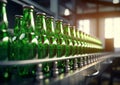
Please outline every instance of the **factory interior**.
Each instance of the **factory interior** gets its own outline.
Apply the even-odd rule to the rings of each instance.
[[[120,85],[120,0],[0,0],[0,85]],[[7,41],[6,35],[8,39],[8,43],[4,46],[3,43]],[[6,49],[6,45],[8,46]]]

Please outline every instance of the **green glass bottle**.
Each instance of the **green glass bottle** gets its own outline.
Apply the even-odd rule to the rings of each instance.
[[[20,36],[20,32],[19,34],[22,24],[22,20],[23,16],[21,15],[15,15],[15,21],[14,34],[16,36]]]
[[[54,21],[54,17],[52,16],[47,16],[46,18],[46,22],[47,34],[49,41],[49,58],[52,58],[57,57],[57,38],[55,34]],[[48,63],[49,65],[50,70],[51,68],[50,72],[50,76],[54,76],[55,66],[55,62],[57,62],[57,61]],[[57,67],[57,63],[56,64]],[[55,73],[56,73],[56,72],[55,71]]]
[[[90,50],[91,48],[90,53],[93,53],[93,49],[94,51],[93,46],[93,38],[94,37],[90,36]]]
[[[96,42],[97,44],[96,49],[97,47],[97,52],[100,52],[100,48],[101,44],[100,40],[96,38]]]
[[[24,6],[23,9],[23,15],[22,30],[21,29],[22,33],[19,38],[21,42],[24,46],[23,47],[24,50],[21,50],[24,52],[20,55],[23,56],[20,58],[24,60],[29,59],[35,59],[36,55],[36,49],[35,51],[36,48],[35,47],[37,46],[38,42],[36,37],[35,30],[34,18],[33,13],[34,7],[32,6]]]
[[[90,46],[91,42],[90,41],[90,35],[88,33],[87,38],[88,43],[87,46],[88,48],[87,53],[90,53],[90,48],[91,50]]]
[[[46,23],[45,19],[46,15],[47,14],[43,13],[38,12],[36,15],[36,32],[39,38],[38,51],[38,57],[39,59],[49,57],[49,40],[47,34]]]
[[[87,46],[86,42],[87,44],[86,39],[86,33],[84,31],[83,36],[83,43],[84,41],[83,50],[83,54],[86,54],[86,44]]]
[[[66,48],[65,51],[66,51],[65,55],[66,57],[72,55],[73,43],[72,42],[70,30],[70,24],[64,24],[64,36],[63,36],[65,40],[66,44]]]
[[[82,49],[81,45],[82,47],[81,43],[82,39],[81,38],[81,31],[77,29],[75,30],[76,34],[77,39],[76,37],[78,44],[78,53],[77,51],[78,55],[81,55],[82,51],[81,47]],[[82,67],[82,60],[83,59],[79,58],[77,60],[78,67]]]
[[[84,54],[87,54],[88,46],[87,34],[85,32],[84,37]]]
[[[8,23],[6,11],[6,5],[7,1],[5,0],[1,0],[0,3],[0,60],[6,60],[9,55],[9,39],[7,30],[8,26]]]
[[[35,27],[33,14],[34,10],[34,7],[32,6],[27,6],[27,5],[23,7],[23,15],[22,24],[21,28],[23,29],[20,29],[20,34],[19,39],[16,44],[15,47],[19,47],[19,54],[16,55],[15,60],[27,60],[34,59],[38,56],[36,56],[37,52],[37,43],[38,45],[37,37],[35,33]],[[30,74],[31,74],[31,75],[35,73],[34,69],[35,70],[33,65],[23,65],[25,66],[20,66],[22,67],[18,68],[19,74],[21,76],[26,76]]]
[[[55,32],[53,20],[55,19],[51,16],[52,17],[47,17],[46,20],[47,34],[47,35],[49,39],[49,44],[50,42],[49,47],[49,58],[52,58],[56,56],[57,54],[57,49],[56,51],[57,47],[57,38],[55,36]]]
[[[95,39],[95,52],[99,51],[98,50],[98,45],[96,37]]]
[[[87,54],[91,53],[89,51],[90,47],[89,49],[90,42],[89,39],[89,35],[87,34],[86,38],[87,40]]]
[[[90,47],[91,43],[90,39],[90,35],[87,35],[88,43],[88,53],[90,53],[91,48]]]
[[[73,46],[72,49],[73,47],[72,51],[72,55],[75,55],[76,53],[75,46],[76,42],[75,39],[73,26],[68,27],[70,28],[70,32],[71,36],[70,38],[72,42]]]
[[[57,57],[60,57],[65,56],[65,45],[66,45],[65,41],[63,37],[64,33],[63,32],[63,25],[62,20],[56,20],[55,23],[56,24],[55,31],[55,36],[57,40]],[[65,62],[63,61],[58,61],[58,65],[59,71],[60,74],[64,72],[65,72]]]
[[[77,52],[79,56],[81,53],[81,39],[80,32],[77,28],[76,31],[75,30],[77,39],[78,45],[78,52]]]
[[[17,60],[18,57],[18,60],[20,56],[19,55],[19,51],[20,53],[19,48],[20,50],[20,45],[17,45],[19,40],[19,37],[21,33],[21,30],[20,32],[22,25],[22,20],[23,16],[21,15],[15,15],[15,21],[14,32],[11,42],[10,46],[11,50],[10,57],[9,55],[9,60]]]
[[[19,55],[20,53],[20,48],[19,41],[19,37],[21,33],[22,23],[23,16],[21,15],[15,15],[15,24],[14,28],[13,32],[14,30],[13,37],[11,37],[11,42],[10,47],[11,51],[10,49],[10,55],[8,59],[11,61],[15,60],[19,60],[21,56]],[[21,68],[15,65],[11,66],[13,67],[9,67],[9,72],[11,76],[12,79],[16,77],[17,77],[20,72],[20,69],[19,71],[17,70]]]
[[[73,42],[70,30],[70,24],[64,24],[64,37],[66,44],[66,50],[64,51],[66,51],[65,55],[66,57],[71,56],[73,55],[71,54],[75,53],[73,51],[75,50],[73,46],[73,44],[72,40]],[[69,63],[71,71],[73,69],[73,65],[74,61],[73,59],[70,59]]]
[[[103,52],[103,49],[102,42],[103,41],[99,40],[99,52]]]
[[[6,9],[7,0],[0,0],[0,61],[2,61],[7,60],[10,54],[10,47],[9,49],[10,45],[10,39],[8,34],[9,34],[7,31],[8,27],[8,23]],[[0,66],[0,77],[2,78],[6,78],[7,79],[9,75],[8,72],[8,68]]]
[[[95,39],[96,38],[92,37],[92,49],[93,49],[92,53],[95,53]]]
[[[85,43],[84,36],[84,32],[80,31],[78,32],[80,32],[81,44],[81,54],[84,54],[84,49],[85,45],[84,41]]]
[[[55,34],[56,39],[57,37],[57,57],[60,57],[65,56],[65,45],[66,45],[65,41],[63,37],[64,33],[63,32],[63,27],[62,20],[56,20],[55,24],[56,22]]]
[[[36,22],[35,20],[36,24],[35,22],[36,26],[35,24],[36,28],[36,31],[35,31],[38,36],[38,58],[41,59],[48,58],[49,56],[49,43],[50,45],[49,40],[49,36],[47,34],[46,21],[45,22],[46,15],[47,14],[38,12],[36,15]],[[44,74],[44,76],[45,78],[50,76],[50,72],[49,65],[48,63],[44,63],[42,64],[43,66],[42,70]]]
[[[75,44],[76,48],[76,54],[79,55],[80,47],[80,39],[77,35],[77,30],[79,29],[75,28],[75,25],[73,28],[73,31],[75,39],[76,45]]]
[[[90,35],[88,33],[87,39],[88,37],[88,49],[89,47],[88,52],[89,53],[90,53],[91,47]]]
[[[77,39],[76,35],[76,31],[75,26],[71,26],[70,29],[71,33],[70,31],[71,35],[71,39],[73,43],[73,46],[72,53],[73,51],[72,55],[77,55],[78,54],[77,50],[78,52],[78,43],[76,37]]]

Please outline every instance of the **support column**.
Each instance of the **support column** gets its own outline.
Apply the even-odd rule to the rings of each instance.
[[[77,15],[76,17],[77,13],[77,9],[76,0],[72,0],[72,4],[74,12],[73,10],[72,15],[72,21],[73,25],[77,27]]]
[[[57,18],[58,18],[58,6],[59,8],[58,4],[58,0],[50,0],[50,10],[54,13],[54,17]]]
[[[98,39],[99,37],[99,18],[96,18],[96,28],[97,28],[96,32]]]
[[[97,30],[96,31],[98,39],[99,37],[99,16],[98,17],[97,15],[96,22],[96,26]],[[98,15],[99,15],[99,2],[97,2],[96,11]]]

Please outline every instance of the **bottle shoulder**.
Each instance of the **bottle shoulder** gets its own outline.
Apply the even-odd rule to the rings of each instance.
[[[8,26],[8,23],[4,21],[0,21],[0,30],[4,30],[2,31],[7,30]]]
[[[7,30],[0,30],[0,41],[9,41],[10,39],[8,35],[8,34]]]

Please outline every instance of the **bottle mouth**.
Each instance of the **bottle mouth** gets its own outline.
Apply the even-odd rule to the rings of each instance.
[[[46,16],[46,13],[37,12],[36,14],[38,15],[42,15]]]
[[[56,19],[55,21],[63,22],[63,20],[61,19]]]
[[[49,18],[54,19],[54,17],[52,16],[48,16],[45,18]]]
[[[20,15],[15,15],[15,17],[23,18],[22,17],[24,16]]]
[[[27,8],[34,9],[34,6],[24,5],[23,8]]]
[[[5,3],[7,3],[7,0],[0,0],[0,2]]]
[[[70,24],[69,23],[65,23],[62,25],[67,26],[71,27],[70,26]]]

